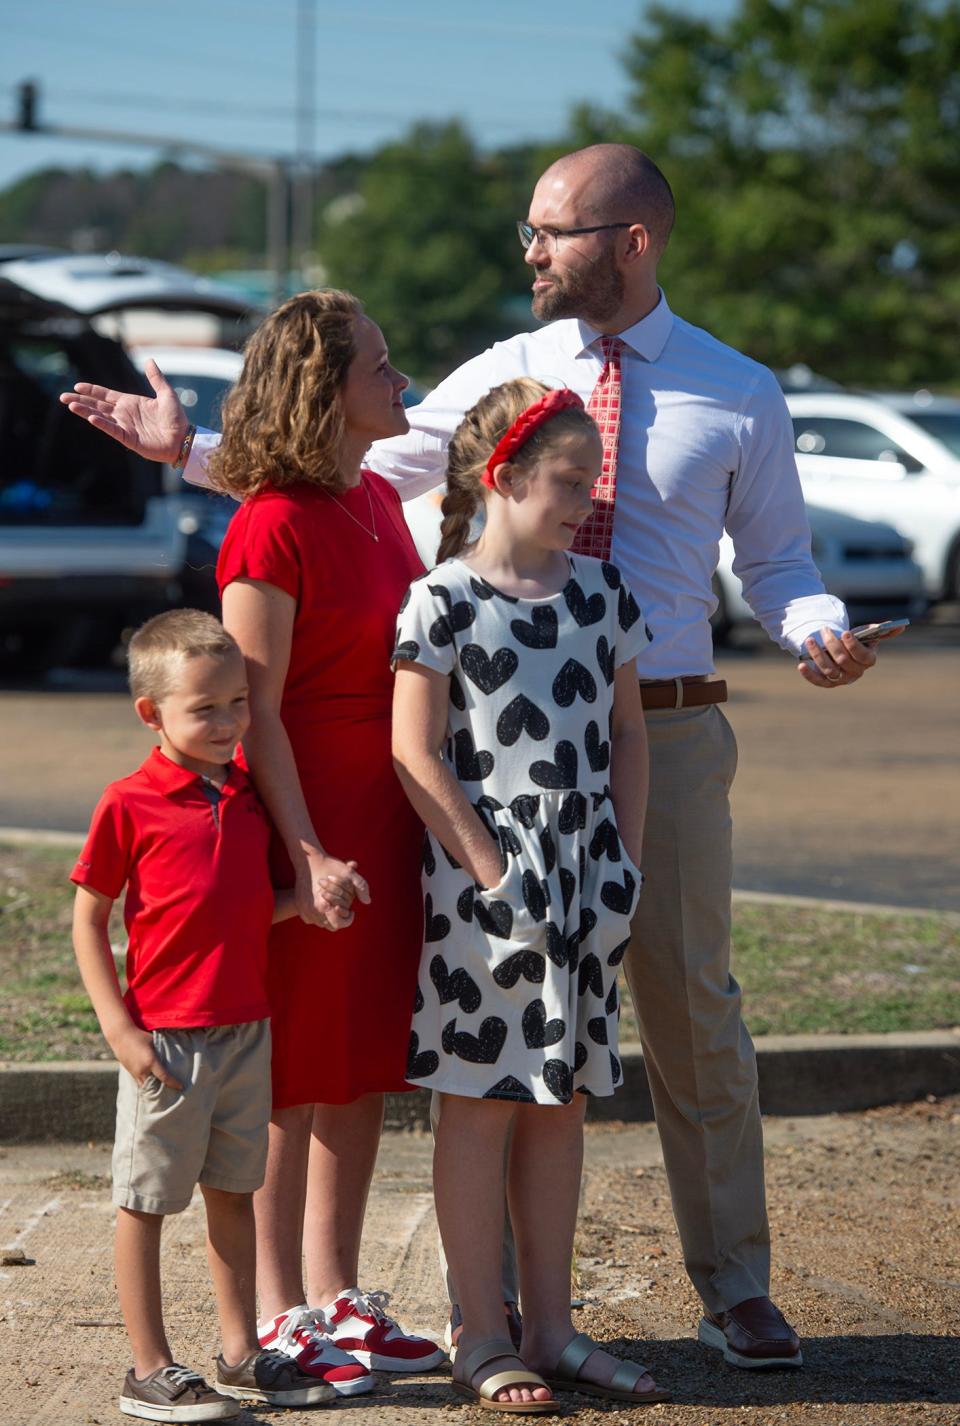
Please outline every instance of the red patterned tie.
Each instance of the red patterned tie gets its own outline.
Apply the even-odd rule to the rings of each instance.
[[[618,337],[605,336],[598,339],[605,363],[587,406],[587,411],[594,419],[601,434],[603,445],[602,471],[593,491],[594,503],[593,513],[578,530],[572,546],[573,552],[609,560],[611,550],[616,492],[616,478],[621,407],[621,354],[625,343]]]

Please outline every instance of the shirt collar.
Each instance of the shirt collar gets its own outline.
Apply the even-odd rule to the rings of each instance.
[[[617,334],[628,347],[647,362],[654,362],[660,357],[671,333],[674,319],[662,289],[658,288],[659,300],[656,306],[645,316],[632,326]],[[577,319],[570,324],[569,335],[569,355],[577,357],[593,349],[593,345],[602,334],[589,326],[585,321]]]
[[[154,747],[140,769],[150,783],[165,796],[171,796],[201,781],[201,775],[174,762],[165,755],[159,747]],[[227,780],[220,792],[224,795],[232,795],[246,785],[246,777],[243,771],[232,761],[228,766]]]

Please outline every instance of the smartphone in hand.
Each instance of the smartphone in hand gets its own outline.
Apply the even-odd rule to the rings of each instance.
[[[893,636],[908,627],[910,623],[908,617],[855,627],[849,631],[863,644],[870,645]],[[805,649],[800,658],[811,662],[811,655]]]

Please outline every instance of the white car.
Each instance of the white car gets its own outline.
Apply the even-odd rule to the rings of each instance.
[[[912,543],[915,557],[923,570],[927,594],[931,600],[960,599],[960,400],[933,397],[925,391],[910,395],[861,395],[850,393],[788,394],[786,398],[794,425],[797,461],[807,501],[865,519],[887,521]]]

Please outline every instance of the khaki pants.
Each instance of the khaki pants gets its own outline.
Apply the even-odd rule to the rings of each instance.
[[[648,710],[646,717],[650,746],[651,784],[642,863],[645,877],[624,966],[639,1020],[646,1066],[686,1268],[707,1309],[716,1313],[769,1291],[770,1242],[765,1203],[763,1149],[754,1048],[740,1017],[740,988],[730,973],[730,894],[732,875],[732,844],[729,794],[738,755],[733,732],[718,706],[678,710]],[[504,1297],[516,1297],[516,1277],[509,1231],[504,1246]]]
[[[736,744],[732,730],[717,705],[681,710],[649,710],[647,716],[651,766],[651,789],[643,852],[645,880],[624,965],[636,1008],[652,1096],[687,1272],[709,1311],[720,1311],[769,1291],[769,1232],[765,1204],[762,1142],[754,1048],[740,1017],[740,988],[729,972],[732,847],[729,791],[736,768]]]

